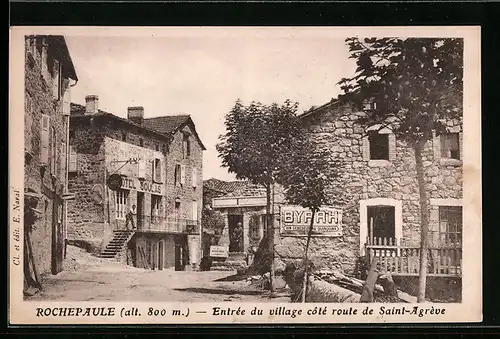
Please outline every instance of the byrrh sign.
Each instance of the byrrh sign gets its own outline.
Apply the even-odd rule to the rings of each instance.
[[[280,233],[284,236],[307,236],[311,221],[312,213],[309,209],[298,206],[281,206],[281,222]],[[313,227],[312,236],[326,236],[335,237],[342,236],[342,210],[336,208],[324,207],[315,213]]]

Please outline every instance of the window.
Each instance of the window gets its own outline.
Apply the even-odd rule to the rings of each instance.
[[[50,140],[50,117],[47,115],[42,115],[41,118],[41,142],[40,161],[42,165],[48,165],[49,156]]]
[[[145,178],[146,174],[146,161],[141,159],[139,159],[137,163],[138,167],[138,177],[141,178]]]
[[[190,156],[190,141],[188,133],[183,136],[183,158],[185,159]]]
[[[121,135],[121,140],[125,142],[127,141],[127,133],[123,131]]]
[[[370,154],[370,160],[389,160],[389,134],[381,134],[377,132],[371,132],[369,136]]]
[[[197,187],[197,172],[196,168],[193,168],[192,171],[192,187],[195,188]]]
[[[155,143],[155,150],[158,151],[160,150],[160,147],[158,143]]]
[[[139,143],[142,148],[144,146],[144,142],[143,138],[139,138]]]
[[[125,219],[127,213],[128,199],[129,191],[127,190],[118,190],[116,191],[115,192],[115,205],[116,219]]]
[[[75,147],[72,145],[70,145],[69,148],[69,157],[68,172],[72,173],[73,172],[77,172],[77,155]]]
[[[55,176],[57,172],[57,137],[55,129],[51,125],[50,132],[50,173]]]
[[[442,245],[460,245],[462,237],[462,206],[439,206],[439,240]]]
[[[185,166],[183,165],[177,164],[175,170],[174,177],[175,175],[175,184],[178,186],[184,185],[185,183]]]
[[[161,206],[162,196],[155,195],[151,195],[151,217],[153,222],[157,222],[159,217],[161,216]]]
[[[153,160],[152,167],[152,171],[153,169],[152,176],[154,182],[161,183],[162,181],[162,172],[161,159],[156,158]]]
[[[440,137],[441,157],[444,158],[456,159],[460,159],[459,137],[459,133],[448,133],[446,134],[441,134]]]

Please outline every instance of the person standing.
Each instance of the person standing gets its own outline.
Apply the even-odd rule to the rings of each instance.
[[[130,230],[132,230],[136,229],[134,221],[134,216],[136,213],[136,206],[133,204],[130,208],[128,213],[126,215],[126,219],[125,228],[128,229],[129,229],[128,225],[131,224],[131,226]]]

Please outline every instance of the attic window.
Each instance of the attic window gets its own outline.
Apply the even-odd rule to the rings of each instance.
[[[189,157],[190,155],[190,143],[189,134],[184,134],[183,139],[183,158],[185,159]]]

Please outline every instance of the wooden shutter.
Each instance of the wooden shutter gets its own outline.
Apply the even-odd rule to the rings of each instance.
[[[145,178],[146,172],[146,162],[143,160],[139,160],[138,165],[138,177],[141,178]]]
[[[49,153],[49,141],[50,135],[49,137],[50,129],[50,117],[47,115],[42,114],[41,118],[41,122],[40,149],[40,160],[41,164],[46,165],[48,165]]]
[[[77,155],[76,150],[73,145],[70,145],[69,148],[69,153],[70,151],[69,157],[68,172],[76,172],[77,170]]]
[[[185,165],[181,165],[181,184],[185,184],[186,176],[186,167]]]
[[[52,72],[53,76],[52,87],[53,96],[55,99],[59,99],[59,95],[60,91],[59,87],[60,85],[60,77],[59,79],[60,73],[60,65],[58,60],[54,59],[53,60],[53,68]]]
[[[51,127],[51,136],[52,134],[51,143],[51,155],[50,153],[51,161],[51,172],[53,176],[56,176],[58,171],[57,170],[58,161],[57,154],[57,146],[58,142],[56,133],[55,128]]]
[[[389,161],[391,161],[391,162],[396,160],[396,139],[395,134],[392,133],[388,134],[388,135]]]
[[[441,157],[441,140],[440,136],[437,135],[435,131],[433,131],[433,147],[434,159],[440,159]]]
[[[192,220],[198,220],[198,206],[197,201],[193,201],[192,204]]]
[[[459,157],[460,159],[464,159],[463,148],[463,132],[460,132],[459,135]]]
[[[59,161],[60,159],[60,180],[63,184],[65,182],[66,166],[66,145],[65,143],[61,143],[61,147],[60,156]]]
[[[63,91],[62,110],[62,114],[65,115],[69,116],[70,114],[70,106],[71,98],[69,86],[69,79],[64,79],[63,82]]]
[[[363,160],[365,161],[369,161],[370,159],[370,147],[369,138],[368,136],[364,136],[362,140],[362,152]]]
[[[155,158],[154,163],[154,175],[155,173],[154,180],[157,182],[162,182],[162,172],[161,159]]]
[[[197,172],[196,168],[193,168],[192,171],[192,187],[195,188],[197,187]]]

